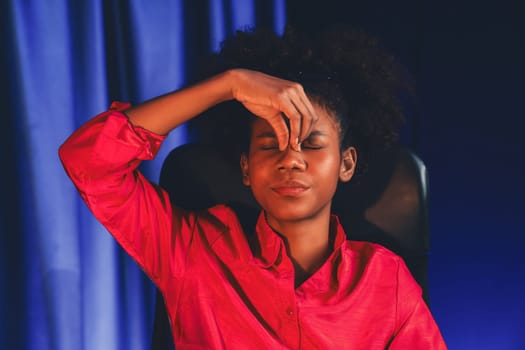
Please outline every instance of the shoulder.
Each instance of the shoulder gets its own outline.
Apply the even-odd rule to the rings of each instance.
[[[385,283],[392,286],[396,286],[396,289],[401,286],[405,293],[412,294],[420,294],[421,291],[419,286],[408,269],[403,259],[395,253],[381,245],[369,242],[347,240],[343,247],[343,253],[345,257],[353,266],[361,271],[373,280],[378,280],[383,284]]]
[[[218,230],[222,231],[226,229],[230,226],[238,221],[237,216],[233,209],[228,206],[224,204],[220,204],[203,210],[192,211],[191,214],[194,218],[196,224],[199,225],[209,227],[213,227]]]
[[[402,258],[395,253],[383,246],[375,243],[363,241],[359,241],[347,240],[343,247],[343,253],[352,259],[362,260],[366,262],[372,262],[387,265],[398,266],[401,261],[402,263]]]
[[[251,251],[248,237],[236,211],[230,206],[221,204],[209,208],[205,210],[192,212],[195,222],[192,234],[192,251],[197,254],[199,264],[202,263],[202,255],[203,251],[220,260],[228,266],[243,261],[248,261],[251,256]]]
[[[242,231],[242,228],[240,224],[239,219],[235,211],[230,206],[223,204],[216,205],[205,210],[196,211],[191,214],[194,218],[195,225],[200,234],[206,237],[206,240],[211,244],[224,235],[229,235],[229,233]]]
[[[338,233],[336,239],[336,247],[338,241],[342,243],[341,245],[343,258],[351,260],[360,264],[380,264],[393,267],[397,267],[402,258],[392,251],[382,245],[368,241],[347,239],[347,235],[339,219],[336,215],[332,215],[332,227],[337,227]],[[340,240],[341,236],[346,237]]]

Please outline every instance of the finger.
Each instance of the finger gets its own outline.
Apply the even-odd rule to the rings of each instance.
[[[318,119],[317,115],[314,108],[307,95],[303,92],[302,94],[299,94],[298,99],[296,106],[297,109],[302,116],[301,124],[301,128],[299,136],[299,141],[301,142],[305,140],[311,132],[314,126]]]
[[[268,118],[267,121],[273,129],[277,139],[280,151],[284,150],[288,147],[289,133],[288,127],[284,118],[281,112],[280,112],[271,118]]]
[[[294,103],[289,99],[285,99],[281,105],[281,109],[289,122],[289,140],[286,140],[294,150],[299,151],[300,149],[299,142],[300,144],[299,138],[301,130],[302,117]]]

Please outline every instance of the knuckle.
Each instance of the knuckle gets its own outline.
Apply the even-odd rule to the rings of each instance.
[[[303,91],[303,87],[300,83],[294,82],[292,82],[291,85],[292,90],[300,91],[301,92]]]
[[[290,94],[292,90],[288,87],[284,86],[285,87],[281,87],[277,93],[277,96],[280,98],[287,98]]]

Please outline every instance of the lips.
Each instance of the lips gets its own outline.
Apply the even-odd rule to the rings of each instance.
[[[282,196],[293,197],[297,197],[301,195],[307,191],[310,187],[302,182],[295,180],[288,180],[271,186],[271,189],[278,194]]]

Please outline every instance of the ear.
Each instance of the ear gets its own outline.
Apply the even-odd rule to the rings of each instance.
[[[248,157],[246,153],[244,152],[243,152],[240,157],[240,164],[242,175],[242,181],[244,185],[249,186],[250,186],[249,173]]]
[[[340,167],[339,180],[342,182],[348,182],[353,176],[355,172],[357,160],[357,153],[355,147],[349,147],[342,152],[342,159]]]

